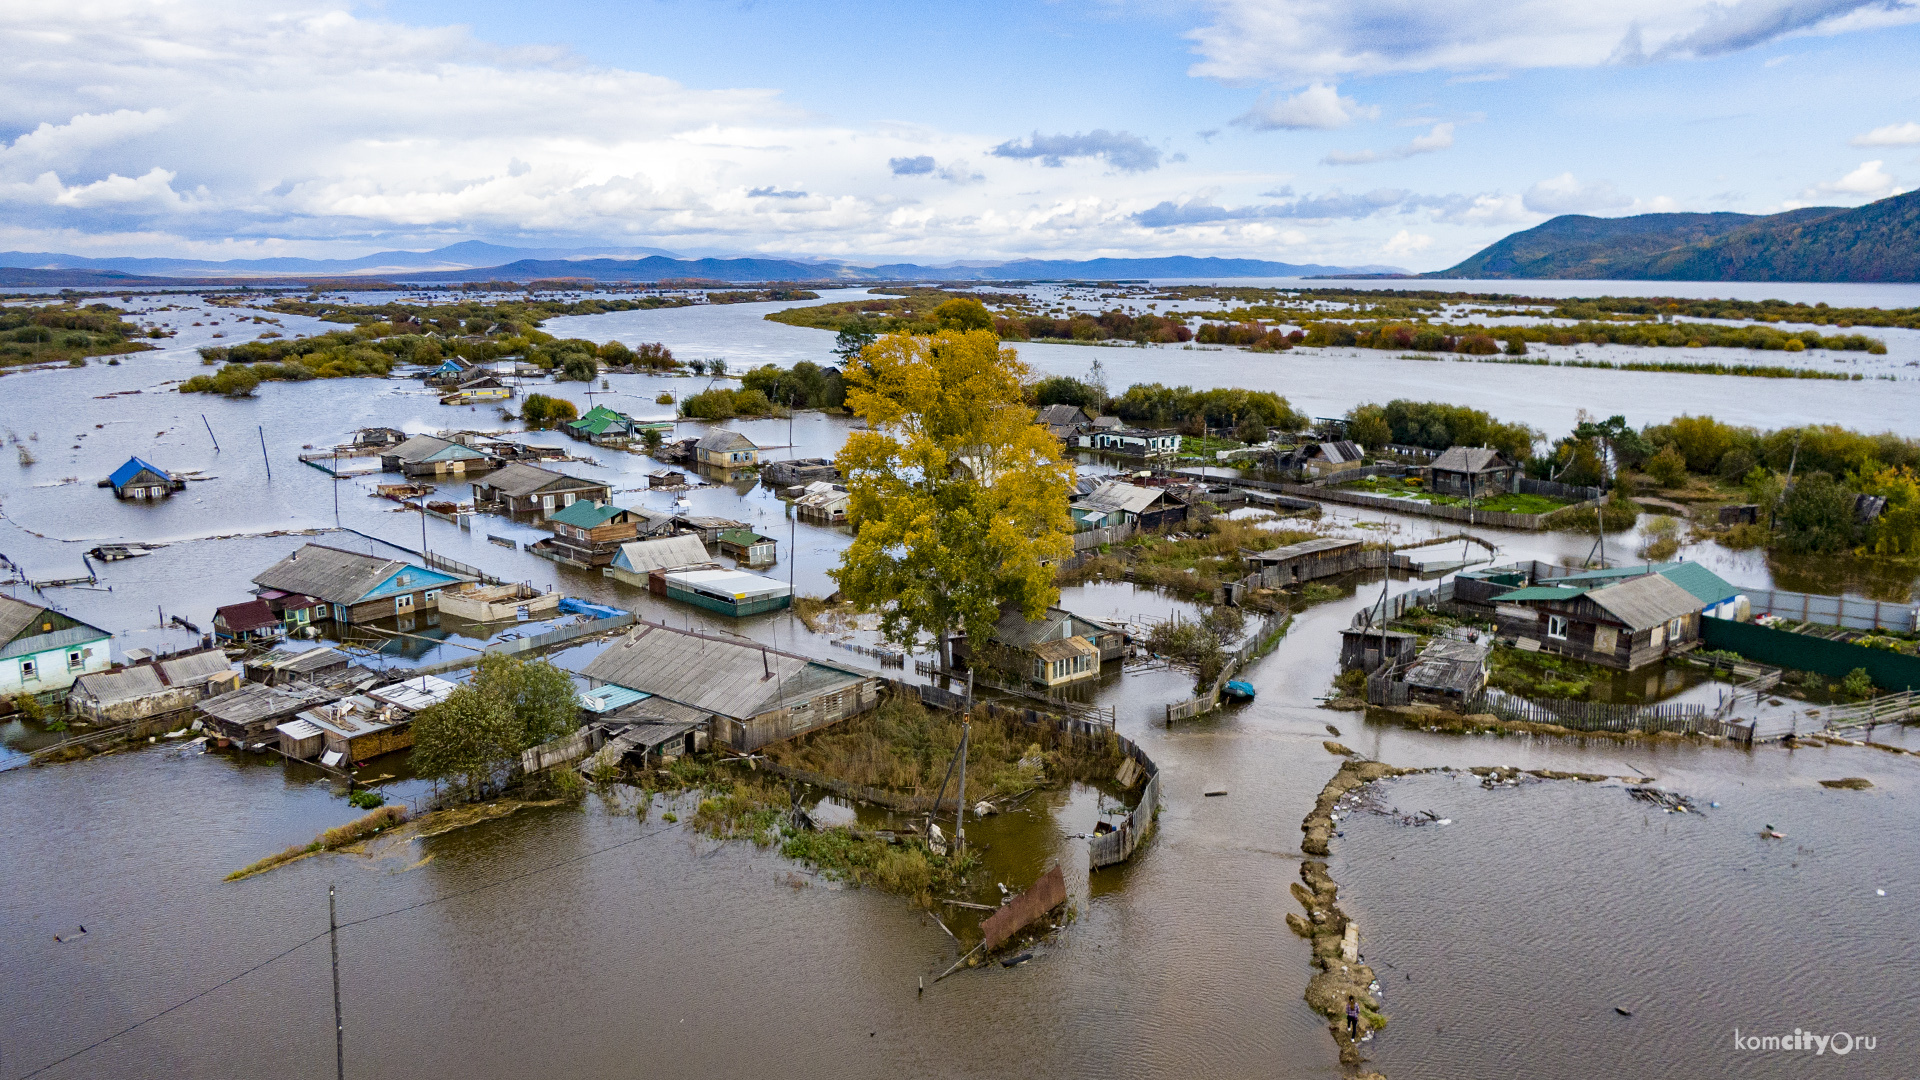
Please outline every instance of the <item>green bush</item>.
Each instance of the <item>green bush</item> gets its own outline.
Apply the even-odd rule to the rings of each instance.
[[[348,798],[350,805],[356,808],[372,810],[385,804],[385,798],[378,792],[364,787],[353,791]]]

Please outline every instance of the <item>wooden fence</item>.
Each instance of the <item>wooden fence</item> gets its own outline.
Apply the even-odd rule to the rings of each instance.
[[[1211,689],[1206,694],[1165,705],[1165,723],[1169,727],[1176,721],[1204,714],[1218,707],[1220,697],[1225,685],[1243,667],[1273,648],[1285,630],[1290,616],[1283,612],[1263,616],[1259,626],[1238,649],[1231,653]]]
[[[1140,530],[1135,522],[1125,522],[1120,524],[1082,531],[1072,534],[1073,545],[1076,553],[1095,550],[1103,545],[1121,542],[1136,535]]]
[[[1463,506],[1439,505],[1415,500],[1372,495],[1302,484],[1281,483],[1273,486],[1284,492],[1309,498],[1394,512],[1464,522],[1472,525],[1537,531],[1548,527],[1550,520],[1557,515],[1598,503],[1592,501],[1571,505],[1543,514],[1522,514],[1490,511]]]
[[[1419,607],[1434,607],[1452,602],[1454,595],[1454,580],[1450,579],[1440,583],[1436,588],[1412,591],[1388,597],[1383,605],[1377,601],[1357,611],[1351,621],[1350,626],[1356,629],[1378,627],[1377,619],[1389,623],[1404,616],[1408,610]]]
[[[1490,713],[1506,721],[1556,725],[1577,730],[1629,732],[1670,732],[1726,737],[1733,726],[1713,716],[1706,706],[1697,704],[1643,705],[1585,702],[1559,699],[1536,701],[1488,687],[1464,706],[1467,713]]]

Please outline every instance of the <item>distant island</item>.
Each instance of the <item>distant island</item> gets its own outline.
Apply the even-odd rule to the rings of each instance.
[[[1646,214],[1617,218],[1564,215],[1502,239],[1455,266],[1423,277],[1442,279],[1572,279],[1811,282],[1920,282],[1920,192],[1910,192],[1855,208],[1811,207],[1770,215],[1723,213]]]

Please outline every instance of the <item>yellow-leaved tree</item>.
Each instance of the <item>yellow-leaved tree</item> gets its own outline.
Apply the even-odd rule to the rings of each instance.
[[[1071,555],[1069,502],[1074,476],[1057,439],[1037,424],[1022,395],[1029,369],[988,330],[946,331],[927,336],[892,334],[879,338],[846,367],[847,408],[866,422],[867,430],[853,432],[838,456],[858,534],[832,574],[843,596],[861,610],[879,612],[885,638],[909,647],[920,632],[934,635],[943,665],[951,666],[950,638],[962,628],[974,642],[984,642],[1007,602],[1035,619],[1058,597],[1051,561]]]

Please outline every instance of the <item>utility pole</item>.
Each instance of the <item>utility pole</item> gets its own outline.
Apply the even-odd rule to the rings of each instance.
[[[271,469],[270,460],[264,440],[264,433],[263,426],[257,425],[257,430],[259,437],[266,469],[267,480],[271,482]]]
[[[203,422],[207,429],[215,447],[216,453],[220,450],[216,437],[212,431],[210,424],[207,420],[205,414],[202,414]]]
[[[963,851],[965,844],[964,828],[965,800],[965,777],[967,750],[970,739],[970,723],[963,721],[963,732],[959,753],[958,804],[956,809],[955,842],[955,853]]]
[[[339,971],[339,960],[335,895],[335,886],[329,885],[329,930],[331,957],[334,1014],[336,1030],[336,1080],[344,1080],[344,1029],[342,1016]]]
[[[338,472],[338,446],[336,445],[334,451],[334,463],[332,480],[334,509],[337,528],[340,524],[338,493],[338,485],[340,478]]]

